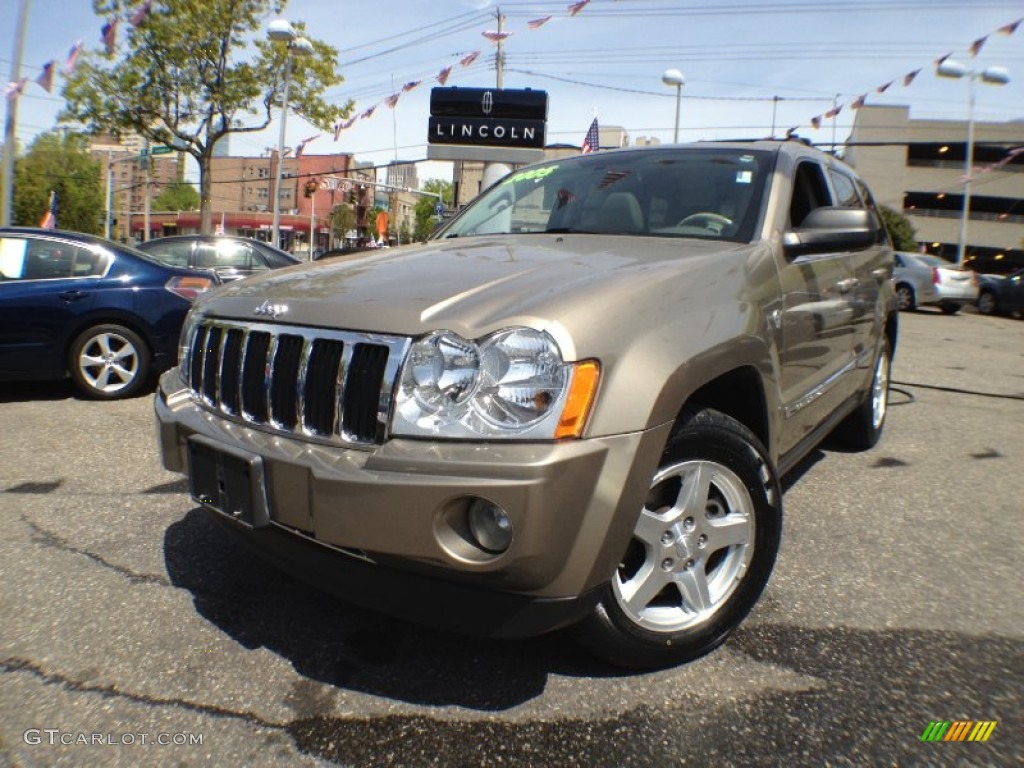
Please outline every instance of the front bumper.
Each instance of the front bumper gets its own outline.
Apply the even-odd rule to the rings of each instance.
[[[497,443],[393,439],[367,452],[273,435],[226,419],[197,405],[183,388],[175,369],[162,376],[155,403],[164,466],[171,471],[188,472],[188,439],[195,435],[226,449],[260,457],[270,525],[249,531],[234,523],[230,526],[277,564],[346,599],[418,621],[482,634],[535,634],[569,623],[587,612],[615,568],[629,540],[671,425],[617,436],[547,443]],[[498,556],[475,547],[463,521],[471,500],[479,496],[503,507],[516,531],[510,548]]]

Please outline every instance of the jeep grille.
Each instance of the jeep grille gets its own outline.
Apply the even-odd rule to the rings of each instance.
[[[365,446],[382,443],[385,435],[394,383],[409,340],[399,337],[255,323],[205,320],[194,331],[181,367],[194,399],[207,408],[243,423],[279,433],[353,446]]]

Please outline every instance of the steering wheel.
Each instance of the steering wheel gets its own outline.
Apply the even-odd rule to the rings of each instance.
[[[701,227],[710,231],[717,235],[721,235],[726,228],[733,226],[733,221],[729,218],[723,215],[713,212],[697,212],[686,217],[678,223],[678,226],[694,226]]]

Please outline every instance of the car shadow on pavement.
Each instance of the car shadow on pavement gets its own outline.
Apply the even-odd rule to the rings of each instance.
[[[198,614],[248,649],[266,648],[290,662],[300,675],[322,683],[421,705],[440,706],[454,705],[485,711],[506,710],[543,693],[549,673],[593,677],[627,674],[587,655],[562,632],[527,640],[502,640],[465,637],[419,626],[347,604],[268,565],[228,532],[204,510],[197,507],[166,529],[164,540],[165,565],[173,586],[190,591]],[[310,708],[296,700],[299,710]]]
[[[6,403],[36,401],[51,401],[72,399],[76,396],[71,380],[61,380],[59,381],[27,382],[8,382],[0,383],[0,403]]]
[[[0,382],[0,403],[30,402],[39,401],[75,400],[90,401],[77,390],[70,379],[57,380],[25,382]],[[155,390],[155,381],[154,381],[129,399],[144,398],[152,398]]]

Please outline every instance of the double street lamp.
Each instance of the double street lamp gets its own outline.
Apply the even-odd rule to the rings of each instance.
[[[974,80],[979,79],[985,83],[996,85],[1006,85],[1010,80],[1008,71],[1003,67],[995,66],[980,70],[970,70],[962,63],[949,59],[945,59],[937,65],[936,74],[941,77],[958,79],[967,77],[968,83],[968,119],[962,215],[960,222],[957,264],[962,266],[965,262],[973,167],[974,129]]]
[[[313,44],[306,38],[299,35],[291,23],[284,19],[278,19],[270,22],[267,29],[267,36],[272,41],[285,43],[287,47],[279,136],[277,148],[277,161],[274,179],[273,195],[272,244],[277,248],[280,244],[280,194],[289,92],[293,56],[297,55],[304,56],[313,54]]]
[[[683,74],[680,70],[672,68],[667,70],[663,73],[662,80],[665,85],[675,87],[676,89],[676,104],[675,123],[673,143],[678,143],[679,139],[680,110],[681,102],[681,89],[685,82],[685,78]]]

